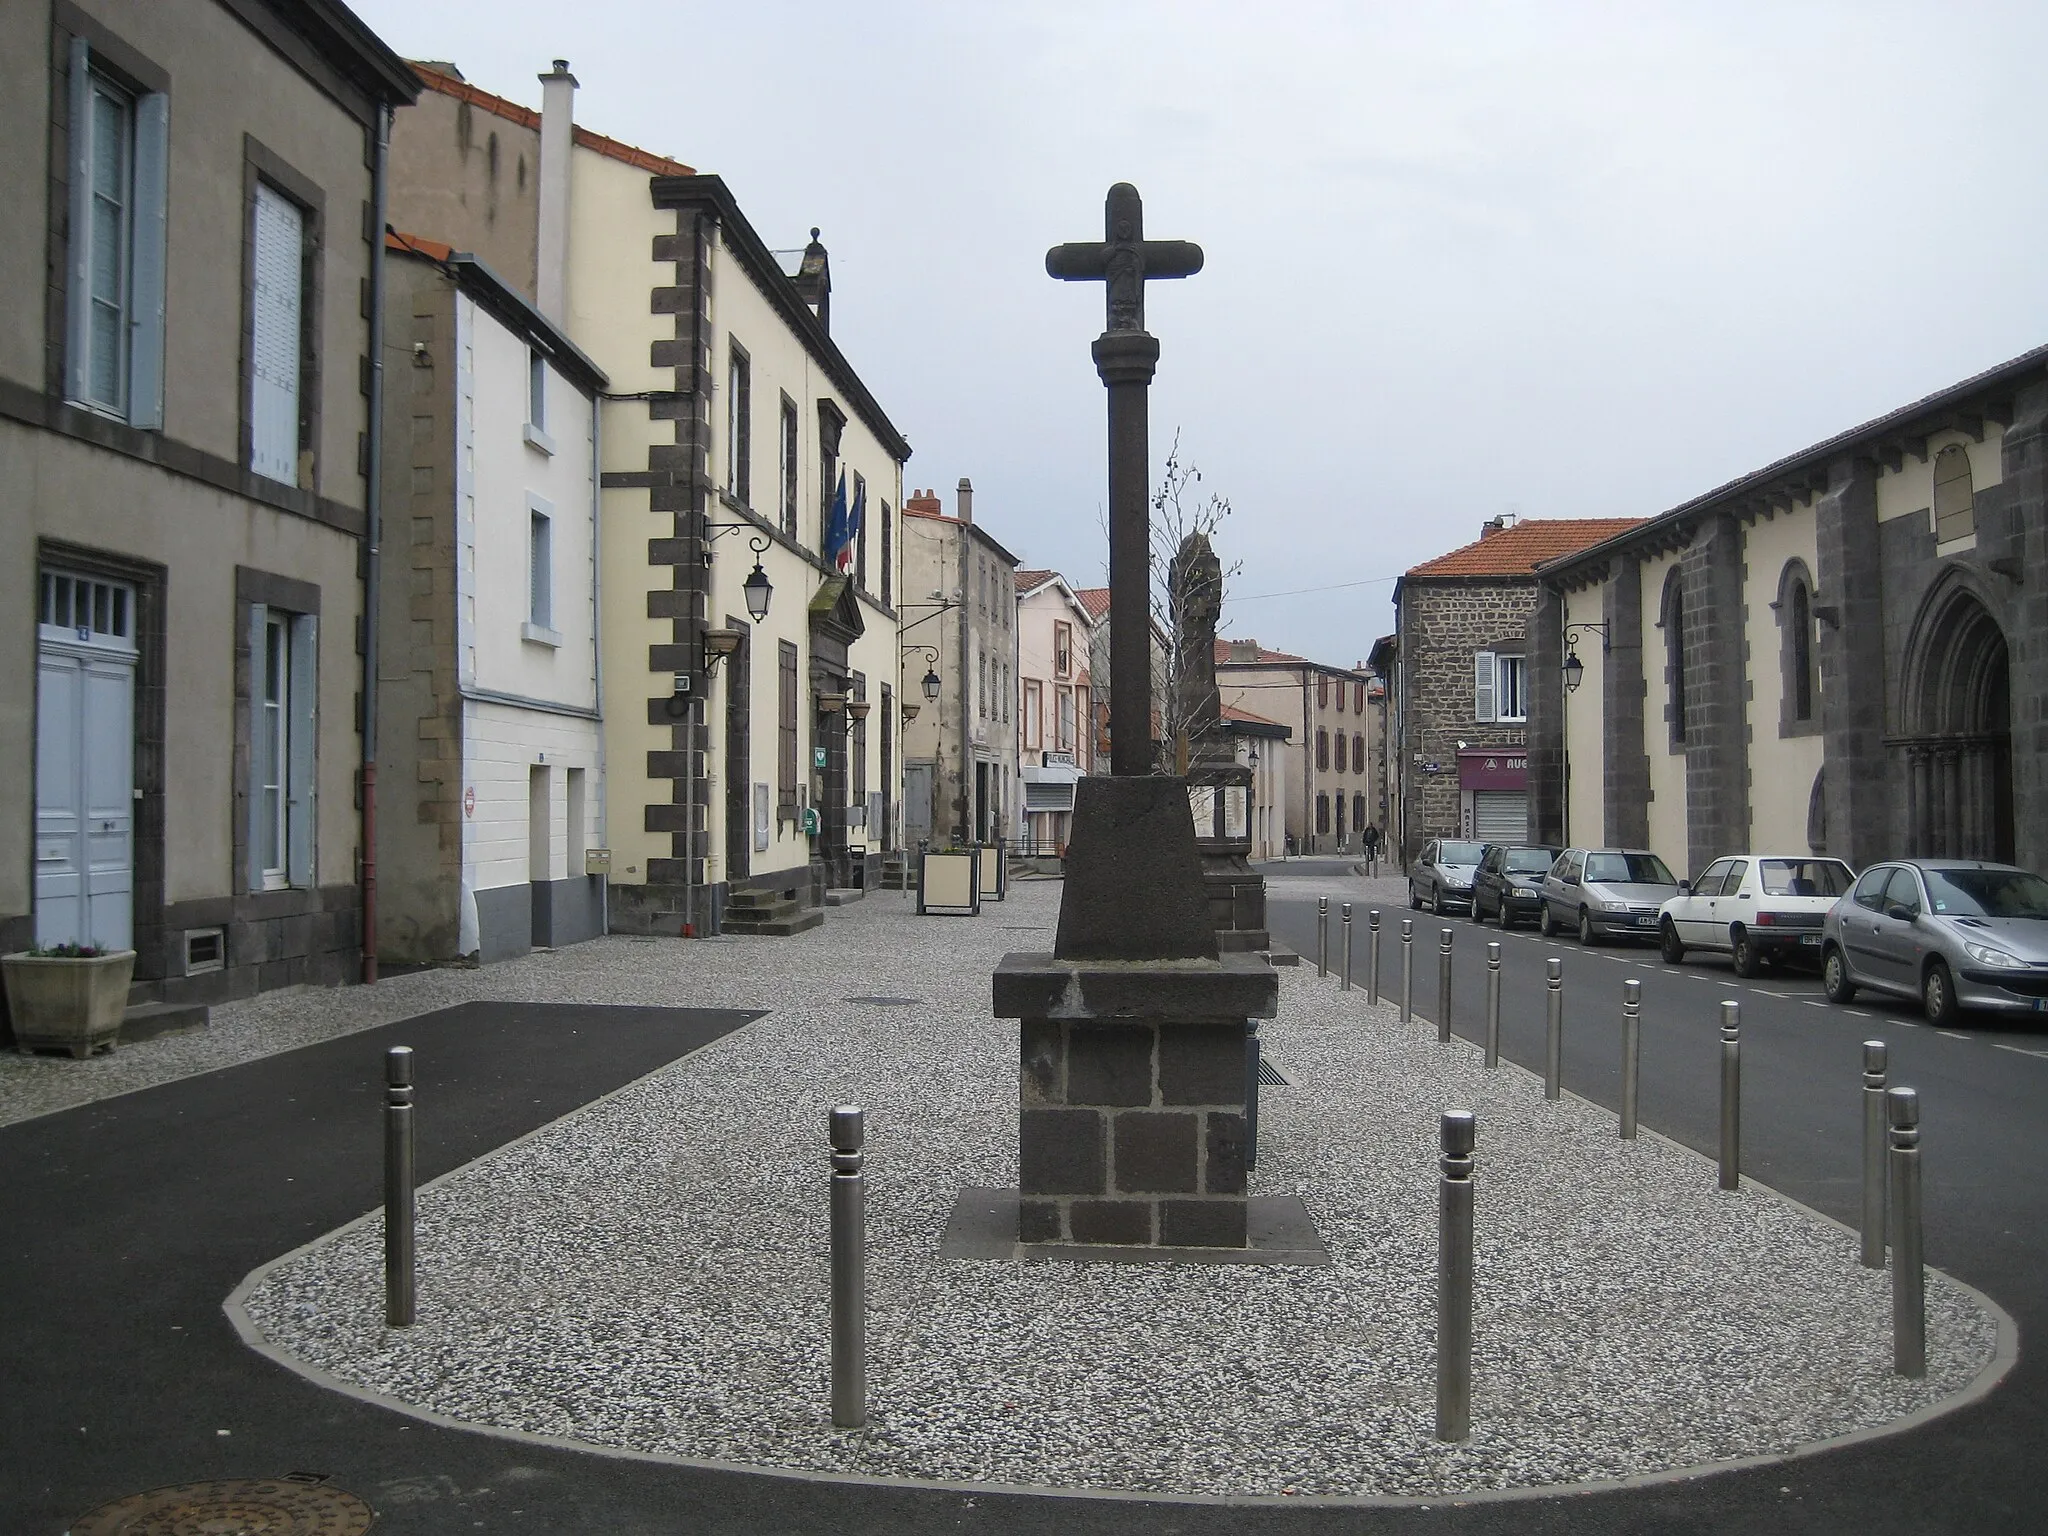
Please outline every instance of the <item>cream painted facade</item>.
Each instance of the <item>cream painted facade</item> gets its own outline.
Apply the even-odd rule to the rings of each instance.
[[[1016,621],[1017,648],[1016,731],[1021,790],[1019,804],[1022,836],[1030,846],[1055,852],[1064,848],[1070,834],[1076,781],[1097,770],[1094,751],[1094,710],[1089,659],[1095,652],[1093,619],[1074,591],[1057,572],[1021,572]]]

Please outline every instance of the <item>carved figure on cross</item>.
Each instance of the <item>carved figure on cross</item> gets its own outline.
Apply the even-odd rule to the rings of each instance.
[[[1051,277],[1069,281],[1101,281],[1105,284],[1106,332],[1144,332],[1144,285],[1147,280],[1184,278],[1201,271],[1204,255],[1198,244],[1144,239],[1142,201],[1134,185],[1118,182],[1108,193],[1105,209],[1105,239],[1101,242],[1064,243],[1048,250],[1045,267]]]

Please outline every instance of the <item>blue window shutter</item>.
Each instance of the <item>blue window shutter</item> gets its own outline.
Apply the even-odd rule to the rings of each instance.
[[[157,93],[142,97],[136,102],[135,133],[129,416],[132,426],[160,431],[164,421],[164,376],[168,131],[168,95]]]
[[[288,881],[293,887],[310,888],[316,883],[315,834],[317,758],[318,618],[304,615],[291,620],[290,690],[288,716],[288,797],[287,801]]]
[[[264,675],[267,610],[261,603],[249,606],[249,657],[247,706],[250,712],[246,790],[247,887],[251,892],[264,890],[263,832],[264,801],[262,769],[258,759],[258,744],[262,738],[261,718],[264,706]]]
[[[90,239],[92,176],[91,149],[91,118],[92,90],[89,47],[83,37],[72,37],[68,73],[69,107],[69,197],[65,388],[69,399],[82,402],[89,398]]]

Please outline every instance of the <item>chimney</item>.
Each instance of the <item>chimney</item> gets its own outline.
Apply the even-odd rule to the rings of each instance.
[[[942,515],[942,506],[934,490],[918,490],[905,500],[904,507],[906,511],[936,515]]]
[[[801,299],[815,314],[823,330],[829,334],[829,307],[831,285],[828,254],[820,239],[820,229],[814,226],[810,232],[811,238],[803,253],[798,271],[792,281]]]
[[[971,524],[973,520],[972,514],[973,488],[970,479],[964,476],[958,481],[957,494],[958,520],[965,524]]]
[[[554,59],[552,72],[538,77],[543,86],[540,141],[535,289],[537,307],[548,320],[566,328],[573,109],[577,82],[564,59]]]
[[[1255,639],[1233,639],[1228,640],[1227,660],[1234,663],[1258,663],[1260,655],[1260,647]]]
[[[1480,539],[1483,540],[1503,530],[1506,525],[1505,518],[1496,516],[1483,522],[1481,526]]]

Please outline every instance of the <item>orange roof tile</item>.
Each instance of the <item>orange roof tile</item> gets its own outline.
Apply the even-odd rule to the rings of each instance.
[[[445,243],[419,236],[386,230],[386,249],[406,251],[423,256],[437,263],[447,263],[453,254],[453,248]]]
[[[1454,577],[1529,576],[1543,562],[1567,556],[1640,525],[1644,518],[1604,518],[1600,519],[1554,519],[1521,521],[1410,569],[1406,578]]]
[[[1232,652],[1233,641],[1223,638],[1215,640],[1214,660],[1217,665],[1235,662],[1240,665],[1267,664],[1312,665],[1303,657],[1258,646],[1257,662],[1237,661]]]
[[[1098,621],[1108,616],[1109,608],[1110,590],[1106,587],[1073,588],[1077,598],[1092,619]]]
[[[535,131],[540,127],[541,113],[457,79],[421,61],[407,61],[427,89],[476,106],[506,120]],[[597,133],[578,125],[573,128],[573,142],[597,153],[658,176],[695,176],[694,168],[668,157],[660,156]]]
[[[1058,575],[1056,571],[1045,569],[1020,569],[1013,572],[1016,588],[1020,591],[1027,591]],[[903,509],[907,512],[913,510],[907,506]]]
[[[1224,720],[1280,727],[1286,729],[1282,723],[1231,704],[1223,704],[1221,713]]]

